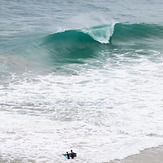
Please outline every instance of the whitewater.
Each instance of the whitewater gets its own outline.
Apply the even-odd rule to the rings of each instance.
[[[138,153],[144,149],[163,145],[163,127],[162,123],[163,107],[163,24],[162,20],[163,4],[160,0],[144,0],[140,3],[135,0],[131,2],[127,0],[120,2],[102,0],[99,2],[95,0],[91,2],[83,1],[71,1],[67,0],[61,3],[59,0],[51,1],[28,1],[22,0],[8,1],[2,0],[0,7],[0,102],[0,162],[24,163],[28,162],[39,163],[62,163],[66,162],[93,163],[105,163],[115,159],[120,159]],[[62,154],[72,149],[79,156],[73,160],[67,160]]]

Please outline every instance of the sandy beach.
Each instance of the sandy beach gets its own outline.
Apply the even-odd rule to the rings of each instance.
[[[115,160],[108,163],[162,163],[163,161],[163,146],[159,146],[159,147],[147,149],[142,151],[138,154],[127,157],[125,159],[121,160]]]

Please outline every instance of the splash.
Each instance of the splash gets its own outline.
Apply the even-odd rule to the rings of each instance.
[[[96,26],[94,27],[81,30],[83,32],[91,36],[92,38],[100,43],[104,43],[105,44],[109,43],[110,39],[113,34],[114,30],[114,24],[108,24],[110,25],[106,25]]]

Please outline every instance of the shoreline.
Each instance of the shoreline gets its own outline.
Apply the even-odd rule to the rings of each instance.
[[[159,147],[154,147],[150,148],[140,151],[140,153],[126,157],[123,159],[118,159],[108,162],[109,163],[159,163],[163,162],[163,146],[157,146]]]
[[[140,153],[128,156],[123,159],[118,159],[107,162],[101,162],[104,163],[162,163],[163,161],[163,146],[159,146],[157,147],[153,147],[140,151]],[[14,159],[13,160],[3,159],[1,155],[0,157],[0,163],[4,163],[8,162],[15,163],[22,163],[24,160],[20,158]],[[38,161],[30,159],[26,159],[25,162],[30,163],[35,163]],[[63,162],[65,162],[64,160]]]

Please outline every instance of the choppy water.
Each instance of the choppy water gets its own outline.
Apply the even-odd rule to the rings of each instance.
[[[162,15],[163,9],[163,2],[160,0],[144,0],[140,2],[126,0],[122,2],[108,1],[104,0],[100,1],[73,1],[67,0],[61,3],[59,0],[49,1],[9,1],[1,0],[0,5],[0,113],[0,143],[0,160],[4,160],[4,162],[68,162],[61,154],[72,149],[78,153],[78,157],[73,161],[93,163],[107,162],[110,160],[122,158],[138,152],[143,149],[159,145],[163,145],[163,127],[162,123],[163,107],[163,23]]]

